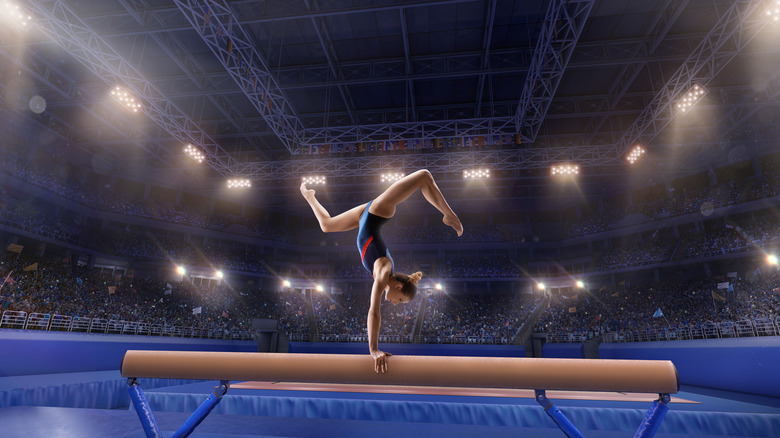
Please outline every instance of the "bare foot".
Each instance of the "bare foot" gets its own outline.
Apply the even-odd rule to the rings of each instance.
[[[307,189],[306,185],[305,183],[301,183],[300,190],[304,198],[309,199],[310,197],[314,197],[315,193],[315,190],[311,189]]]
[[[460,221],[457,216],[450,217],[452,218],[445,217],[442,219],[443,223],[451,227],[457,232],[457,236],[460,237],[463,233],[463,227]]]

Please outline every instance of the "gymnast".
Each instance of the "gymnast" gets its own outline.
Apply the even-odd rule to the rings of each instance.
[[[357,244],[363,265],[374,277],[367,322],[369,350],[374,362],[375,373],[386,372],[388,368],[387,357],[392,354],[378,350],[378,335],[381,319],[380,307],[383,292],[385,300],[395,304],[409,302],[417,294],[417,284],[422,276],[421,271],[410,275],[393,272],[393,260],[379,233],[380,228],[392,218],[398,205],[420,189],[425,199],[443,214],[443,223],[453,228],[460,237],[463,233],[463,227],[457,216],[449,206],[428,170],[423,169],[415,172],[395,182],[373,200],[333,217],[328,212],[315,197],[315,191],[306,187],[305,183],[301,184],[300,191],[312,209],[323,232],[339,232],[358,228]]]

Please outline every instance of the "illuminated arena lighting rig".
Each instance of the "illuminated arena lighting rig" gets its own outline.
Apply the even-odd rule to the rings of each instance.
[[[252,187],[250,179],[234,178],[236,179],[231,179],[227,180],[227,184],[229,189],[246,189]]]
[[[25,29],[29,28],[30,24],[32,21],[32,16],[28,14],[17,4],[4,0],[0,6],[0,12],[11,22]]]
[[[204,159],[204,155],[199,149],[195,147],[190,144],[188,144],[184,149],[185,154],[186,154],[192,158],[199,163],[202,163]]]
[[[694,84],[688,93],[685,94],[677,104],[676,108],[683,113],[685,113],[706,94],[706,89],[702,86],[698,84]]]
[[[381,182],[383,183],[387,182],[391,182],[391,183],[399,180],[405,176],[404,173],[383,173],[385,174],[381,174]]]
[[[302,180],[304,184],[309,185],[322,185],[326,184],[326,177],[324,176],[305,176]]]
[[[129,110],[134,113],[136,113],[141,109],[141,105],[139,101],[129,92],[125,89],[120,86],[115,86],[110,93],[112,97],[113,97]]]
[[[579,175],[579,165],[575,164],[558,164],[560,165],[555,165],[551,167],[551,172],[553,176],[571,175]]]
[[[768,9],[765,14],[772,22],[776,23],[780,22],[780,0],[776,0],[778,1],[772,2],[772,6]]]
[[[463,175],[464,179],[481,179],[490,178],[490,169],[472,169],[470,170],[465,170]]]
[[[633,164],[638,161],[641,157],[645,155],[646,152],[644,148],[643,149],[641,145],[636,145],[631,151],[626,158],[629,163]]]

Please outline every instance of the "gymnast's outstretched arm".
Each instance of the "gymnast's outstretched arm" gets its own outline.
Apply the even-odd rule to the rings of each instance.
[[[372,287],[370,303],[367,320],[367,325],[369,349],[371,355],[375,362],[375,373],[386,372],[388,368],[387,357],[392,355],[378,349],[378,335],[381,322],[381,311],[380,313],[382,295],[389,284],[389,279],[392,272],[392,265],[389,259],[385,257],[381,257],[375,262],[374,269],[374,281]]]

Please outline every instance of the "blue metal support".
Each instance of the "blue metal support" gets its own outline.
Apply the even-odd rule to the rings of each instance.
[[[670,394],[660,394],[658,400],[654,401],[651,407],[646,414],[634,437],[637,438],[652,438],[658,430],[665,415],[669,409],[667,405],[670,401]]]
[[[585,438],[579,431],[557,407],[547,398],[544,390],[535,390],[535,398],[538,404],[542,406],[547,414],[569,438]]]
[[[230,385],[229,381],[221,381],[219,387],[211,394],[172,436],[171,438],[187,438],[194,430],[217,405],[228,390]]]
[[[163,436],[158,426],[148,403],[141,388],[137,383],[135,378],[128,378],[129,392],[133,405],[138,415],[147,438],[162,438]]]
[[[188,437],[213,409],[217,406],[229,389],[230,385],[229,381],[223,380],[207,398],[184,423],[180,428],[171,435],[171,438],[184,438]],[[135,378],[129,378],[128,381],[131,400],[141,422],[142,426],[147,438],[163,438],[164,436],[160,430],[154,417],[148,402],[140,386]]]

